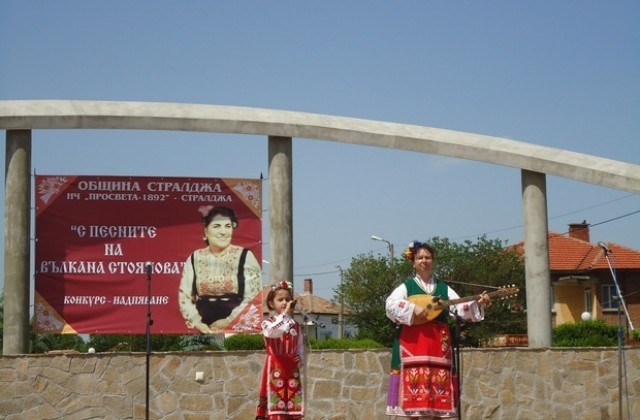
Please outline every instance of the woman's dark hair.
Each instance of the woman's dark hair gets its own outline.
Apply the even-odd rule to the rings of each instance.
[[[404,258],[408,261],[414,262],[415,256],[420,249],[425,249],[430,252],[433,259],[435,260],[436,256],[436,250],[434,246],[430,244],[425,242],[413,241],[409,246],[403,253]]]
[[[203,218],[203,223],[206,228],[215,216],[219,215],[227,217],[231,220],[233,228],[237,228],[239,224],[239,221],[236,215],[234,210],[230,208],[222,206],[218,206],[216,207],[212,207],[208,212]]]

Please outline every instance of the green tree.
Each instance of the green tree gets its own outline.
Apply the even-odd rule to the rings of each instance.
[[[495,298],[492,305],[486,309],[485,320],[479,323],[464,324],[462,327],[461,342],[463,346],[478,346],[482,340],[489,339],[500,333],[526,333],[526,317],[523,310],[525,301],[525,287],[524,262],[521,255],[514,249],[497,239],[489,240],[483,235],[475,243],[467,240],[461,243],[455,243],[445,238],[433,237],[430,242],[435,246],[437,252],[434,273],[435,277],[446,282],[462,297],[477,295],[483,291],[496,292],[502,287],[512,286],[519,289],[519,295],[502,300]]]
[[[487,308],[485,322],[462,325],[461,342],[463,346],[477,346],[482,339],[488,339],[499,333],[519,333],[526,332],[526,318],[522,312],[513,308],[523,308],[524,296],[524,264],[519,254],[509,249],[499,240],[488,240],[484,237],[478,238],[477,242],[466,241],[460,244],[452,242],[445,238],[434,237],[430,241],[436,248],[436,262],[433,276],[450,284],[461,297],[477,295],[483,291],[494,292],[497,287],[513,285],[521,290],[518,296],[508,301],[508,305],[494,304]],[[370,338],[387,346],[391,345],[395,331],[395,325],[385,316],[385,300],[392,290],[406,279],[413,275],[413,269],[409,261],[399,260],[391,261],[386,257],[369,254],[359,256],[353,259],[349,268],[341,273],[343,277],[342,285],[335,290],[336,301],[343,297],[346,306],[350,309],[346,319],[358,326],[360,338]]]
[[[129,335],[115,334],[96,334],[89,337],[88,347],[93,347],[98,352],[114,351],[129,352],[146,352],[147,345],[146,342],[146,335],[137,335],[133,334]],[[157,352],[178,351],[182,350],[181,340],[181,336],[177,335],[159,334],[152,334],[150,340],[150,351]]]
[[[385,299],[399,283],[399,279],[408,276],[411,268],[408,264],[391,263],[386,257],[362,254],[352,259],[350,267],[341,273],[343,277],[342,284],[335,290],[337,302],[343,297],[344,306],[350,308],[346,317],[348,321],[358,326],[358,338],[369,338],[388,346],[392,343],[395,329],[395,325],[385,316]]]

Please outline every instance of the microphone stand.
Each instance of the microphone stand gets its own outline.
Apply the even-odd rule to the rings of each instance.
[[[628,389],[626,370],[626,363],[624,351],[624,336],[622,326],[621,308],[623,307],[631,329],[633,328],[617,279],[615,271],[612,266],[608,255],[610,251],[606,246],[600,245],[603,249],[605,258],[612,276],[616,290],[617,311],[618,329],[617,333],[618,349],[618,392],[619,390],[618,400],[619,418],[623,419],[622,402],[622,391],[623,393],[622,381],[623,375],[625,379],[625,389]],[[627,404],[627,414],[629,415],[630,412],[628,396],[626,392],[625,392]]]
[[[149,402],[150,380],[150,366],[151,344],[151,326],[154,322],[151,318],[151,284],[152,264],[147,262],[146,268],[148,287],[147,313],[146,332],[146,380],[145,411],[145,419],[149,420]]]
[[[306,352],[302,355],[303,359],[302,370],[301,374],[303,406],[306,411],[308,398],[307,397],[307,377],[308,355],[307,350],[310,351],[308,337],[308,324],[307,320],[309,319],[308,315],[300,305],[296,308],[303,317],[304,329],[301,326],[300,330],[303,335],[304,352]]]
[[[454,386],[454,395],[458,420],[462,419],[461,408],[462,380],[463,381],[462,375],[461,356],[461,328],[462,320],[455,308],[453,312],[455,320],[455,326],[453,340],[453,352],[454,375],[457,375],[458,379],[458,385],[456,390]],[[455,376],[451,378],[454,380]]]

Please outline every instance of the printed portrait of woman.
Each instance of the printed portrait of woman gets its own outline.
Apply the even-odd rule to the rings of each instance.
[[[211,333],[225,329],[242,311],[260,291],[262,286],[262,277],[261,268],[254,254],[247,248],[232,244],[234,230],[239,226],[239,221],[233,209],[221,206],[205,206],[200,208],[203,218],[205,247],[195,250],[185,262],[179,289],[179,300],[180,310],[188,327],[196,329],[203,333]]]

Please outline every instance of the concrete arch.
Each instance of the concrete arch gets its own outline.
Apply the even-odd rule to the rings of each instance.
[[[523,213],[527,251],[525,260],[529,333],[529,346],[546,347],[551,345],[551,322],[546,201],[546,174],[640,194],[640,166],[624,162],[501,138],[428,127],[326,115],[267,109],[197,104],[58,100],[26,100],[22,101],[0,101],[0,129],[6,130],[5,231],[5,292],[13,298],[5,300],[4,355],[26,352],[28,348],[29,249],[30,217],[31,129],[108,129],[161,130],[266,135],[269,139],[269,172],[271,271],[279,278],[293,278],[292,256],[291,191],[291,144],[293,138],[317,139],[419,152],[465,159],[520,168],[522,172]]]
[[[502,138],[428,127],[317,114],[268,109],[196,104],[136,102],[54,100],[27,100],[23,101],[0,101],[0,130],[39,129],[120,129],[163,130],[263,135],[294,138],[317,139],[419,152],[498,164],[640,194],[640,166],[589,155]]]

